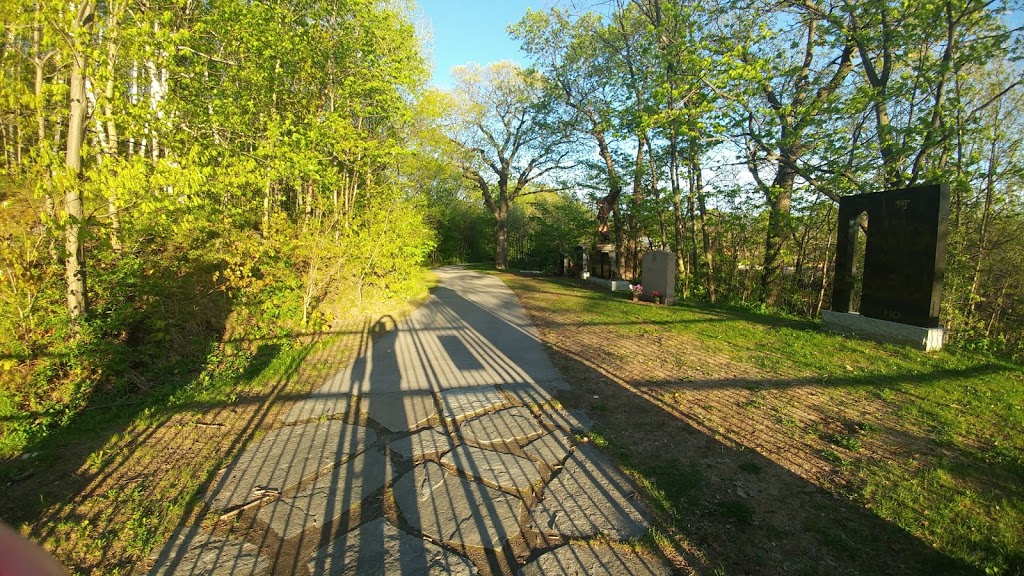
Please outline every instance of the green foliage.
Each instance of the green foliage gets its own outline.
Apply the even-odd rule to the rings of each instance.
[[[598,235],[592,201],[611,197],[611,228],[623,275],[635,277],[645,249],[673,249],[680,263],[678,295],[695,302],[716,300],[738,308],[687,312],[708,323],[700,341],[763,370],[804,372],[854,388],[871,381],[883,402],[905,397],[899,373],[928,381],[931,396],[910,401],[906,410],[935,441],[1012,471],[1020,462],[1018,442],[1002,435],[988,417],[1019,425],[1013,380],[981,383],[955,375],[1007,366],[995,358],[1024,356],[1024,125],[1021,118],[1020,51],[1002,5],[973,1],[913,4],[868,0],[836,9],[825,4],[716,2],[694,5],[658,0],[620,4],[605,13],[529,12],[510,30],[537,62],[527,71],[508,63],[464,67],[452,93],[422,92],[426,71],[409,4],[363,0],[164,2],[141,9],[127,2],[85,2],[96,10],[88,29],[75,31],[76,5],[48,0],[11,0],[0,9],[5,36],[0,52],[0,458],[12,457],[80,424],[144,398],[230,400],[248,362],[269,351],[240,342],[325,329],[387,300],[404,301],[422,289],[421,264],[488,260],[552,270],[558,257]],[[950,182],[952,195],[942,321],[951,332],[953,352],[924,361],[905,357],[897,349],[825,339],[793,317],[813,317],[830,304],[836,199],[843,194],[923,182]],[[86,62],[88,118],[80,173],[65,167],[72,63]],[[75,325],[67,317],[64,233],[80,225],[90,313]],[[860,435],[837,435],[828,453],[839,463],[862,448]],[[909,479],[962,494],[964,483],[935,474]],[[65,191],[78,189],[84,197],[83,217],[61,205]],[[666,309],[632,307],[615,313],[665,320]],[[973,447],[974,418],[999,447]],[[579,165],[575,187],[552,177],[568,165]],[[1004,522],[990,498],[963,500]],[[966,408],[970,417],[945,409],[935,397]],[[965,536],[952,528],[934,539],[945,543]],[[985,568],[1013,565],[1005,554]],[[891,516],[908,500],[894,497]],[[960,392],[944,382],[971,383]],[[737,334],[736,324],[759,326]]]
[[[552,181],[556,174],[571,167],[573,111],[565,107],[545,89],[544,78],[529,70],[523,70],[515,63],[504,61],[482,66],[473,64],[456,69],[456,86],[452,93],[443,129],[451,146],[450,157],[472,189],[480,194],[495,223],[495,262],[499,269],[507,268],[510,258],[510,226],[517,200],[525,196],[553,190]]]
[[[532,247],[529,255],[540,263],[542,268],[548,270],[556,270],[559,254],[571,255],[576,246],[583,245],[588,246],[593,235],[596,223],[591,209],[576,198],[566,193],[561,193],[556,195],[542,196],[530,205],[531,213],[529,217],[533,231],[531,235]]]
[[[843,195],[923,183],[950,182],[953,191],[942,323],[963,345],[1011,356],[1021,354],[1021,261],[1024,213],[1020,208],[1022,133],[1020,119],[1020,45],[1005,6],[970,1],[908,6],[886,0],[863,2],[838,10],[826,3],[760,4],[730,1],[691,5],[659,0],[624,4],[603,13],[576,14],[560,9],[529,11],[509,31],[534,58],[549,90],[581,115],[574,128],[598,147],[581,161],[587,168],[580,186],[592,190],[593,200],[618,197],[611,226],[623,278],[635,278],[643,251],[656,247],[674,249],[680,262],[678,296],[691,300],[765,304],[763,308],[812,317],[830,305],[835,241],[835,202]]]
[[[431,256],[431,263],[442,264],[472,262],[480,262],[494,259],[494,225],[493,218],[479,201],[469,201],[458,198],[436,203],[431,208],[430,225],[437,233],[437,244],[435,252]]]
[[[410,202],[396,190],[384,191],[366,199],[352,228],[341,234],[345,251],[337,260],[347,265],[341,290],[334,295],[337,303],[349,303],[354,295],[356,305],[363,306],[369,300],[408,298],[415,290],[410,283],[416,277],[415,273],[435,248],[434,233],[425,223],[421,206]]]
[[[24,138],[3,141],[2,217],[5,224],[0,246],[0,458],[12,457],[86,418],[93,407],[119,405],[193,386],[213,390],[233,387],[238,366],[256,353],[254,347],[228,343],[321,329],[388,299],[404,301],[422,290],[421,267],[435,246],[423,202],[395,168],[411,156],[404,144],[413,129],[411,103],[426,74],[409,13],[400,4],[333,0],[267,4],[220,0],[197,6],[165,4],[138,12],[119,2],[97,3],[92,34],[81,34],[79,49],[88,53],[89,118],[81,172],[77,176],[63,168],[63,141],[52,137],[67,127],[66,75],[71,52],[61,47],[76,7],[52,2],[15,2],[0,18],[23,51],[0,50],[1,95],[10,104],[0,116],[5,136],[16,124]],[[57,199],[72,185],[83,191],[85,218],[81,220],[90,313],[72,327],[65,310],[62,233],[69,219]],[[36,65],[43,66],[42,98],[33,97]]]
[[[837,434],[829,438],[830,442],[851,452],[856,452],[860,450],[862,446],[860,439],[856,435],[844,434]]]

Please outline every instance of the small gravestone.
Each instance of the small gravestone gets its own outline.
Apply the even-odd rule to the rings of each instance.
[[[654,292],[658,292],[664,304],[674,304],[676,300],[675,296],[676,266],[675,254],[668,251],[649,251],[644,254],[642,262],[642,283],[645,296],[652,297]]]
[[[941,184],[850,196],[840,198],[836,263],[832,310],[823,312],[823,325],[828,330],[896,343],[912,345],[928,351],[941,349],[944,330],[938,326],[946,248],[946,229],[949,212],[949,185]],[[850,311],[855,280],[854,271],[858,223],[863,213],[868,221],[863,271],[861,304],[859,314]]]

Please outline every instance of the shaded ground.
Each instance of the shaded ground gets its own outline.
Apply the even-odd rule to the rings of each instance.
[[[227,340],[210,355],[209,364],[233,366],[211,381],[205,372],[193,380],[124,402],[114,408],[99,403],[86,407],[83,413],[100,415],[94,428],[80,422],[20,458],[0,463],[0,517],[52,552],[61,563],[77,574],[128,574],[144,569],[148,553],[178,527],[199,517],[203,509],[202,492],[220,468],[247,445],[264,434],[268,426],[330,376],[352,363],[384,329],[376,317],[355,319],[330,333],[254,340]],[[408,311],[409,307],[392,311],[397,314]],[[232,353],[245,360],[236,363]]]
[[[57,453],[40,455],[43,461],[24,460],[32,475],[7,484],[0,499],[0,516],[15,526],[28,522],[27,536],[41,543],[76,574],[124,574],[136,570],[154,543],[184,519],[196,516],[200,507],[199,493],[225,458],[249,442],[293,400],[305,398],[325,372],[335,371],[355,357],[361,339],[370,338],[371,322],[344,329],[330,345],[288,353],[271,375],[259,376],[267,368],[258,355],[228,401],[189,404],[168,409],[155,408],[108,436],[89,436],[65,442]],[[276,356],[282,346],[292,345],[287,341],[267,341],[262,356]]]
[[[188,401],[167,400],[129,415],[130,426],[62,443],[61,453],[23,459],[33,474],[12,480],[0,501],[0,513],[50,550],[75,573],[228,574],[378,573],[433,574],[561,573],[668,574],[670,566],[632,541],[647,534],[650,519],[630,481],[583,435],[589,425],[562,409],[550,392],[566,388],[512,293],[494,277],[452,269],[437,272],[443,282],[419,309],[399,321],[387,315],[338,331],[317,345],[305,346],[278,339],[251,344],[260,348],[236,380],[216,386],[198,379],[192,386],[217,388],[208,396],[188,393]]]
[[[178,528],[167,542],[154,549],[152,574],[380,574],[496,574],[533,573],[670,574],[670,568],[658,556],[634,552],[628,543],[647,534],[650,522],[635,488],[607,457],[583,440],[587,426],[560,407],[551,394],[567,390],[510,289],[491,276],[447,266],[436,271],[441,283],[424,305],[400,322],[384,322],[384,335],[363,347],[355,360],[286,412],[261,425],[265,432],[246,447],[210,481],[199,516]]]
[[[373,374],[373,364],[403,362],[385,347],[378,358],[370,349],[394,333],[395,319],[381,317],[348,327],[319,347],[295,348],[282,339],[251,343],[260,349],[227,394],[143,412],[131,425],[111,435],[64,443],[60,451],[7,464],[32,472],[11,478],[0,495],[0,517],[19,525],[79,573],[106,574],[145,572],[155,565],[150,552],[169,557],[168,535],[192,532],[248,540],[253,555],[235,554],[234,573],[260,573],[255,551],[278,560],[273,572],[322,571],[329,560],[307,565],[309,554],[350,530],[347,541],[391,543],[408,556],[434,554],[451,570],[469,557],[482,572],[510,572],[526,561],[539,573],[561,573],[582,559],[607,568],[639,551],[649,567],[673,566],[679,574],[959,574],[1020,572],[1022,477],[1019,418],[999,391],[1024,385],[1020,374],[1000,363],[919,362],[913,353],[818,334],[814,324],[740,313],[638,304],[566,283],[501,275],[519,297],[542,340],[555,367],[572,388],[556,393],[560,402],[516,396],[517,373],[535,361],[515,354],[524,319],[501,318],[511,335],[488,342],[473,336],[473,303],[453,306],[452,331],[432,335],[430,343],[450,357],[449,374],[426,377],[420,396],[381,380],[350,377]],[[624,546],[572,533],[575,516],[560,530],[528,530],[501,554],[455,546],[431,535],[429,519],[411,517],[394,491],[400,479],[420,469],[418,482],[447,488],[471,480],[535,506],[535,477],[498,477],[505,464],[472,469],[480,449],[534,461],[544,483],[560,477],[566,460],[530,454],[533,432],[497,446],[479,433],[488,427],[483,418],[519,406],[548,433],[561,427],[543,425],[544,410],[581,409],[595,421],[592,429],[568,426],[576,453],[592,453],[591,443],[612,454],[640,486],[656,528]],[[215,501],[226,464],[262,442],[274,442],[284,428],[323,424],[365,429],[357,439],[335,444],[362,447],[333,460],[332,486],[320,491],[312,473],[288,490],[267,484],[268,498],[249,508]],[[300,497],[334,494],[348,507],[357,492],[361,503],[322,530],[305,526],[291,536],[263,539],[275,516],[271,504]],[[492,386],[498,382],[459,380],[461,374],[485,375],[484,367],[505,372],[497,389],[508,402],[453,421],[419,412],[445,409],[431,383],[446,381]],[[366,381],[381,397],[337,407],[338,394],[359,396]],[[409,431],[451,436],[461,448],[441,447]],[[274,530],[286,535],[298,516],[289,510]],[[343,469],[381,489],[345,483]],[[403,400],[398,411],[385,408],[396,391]],[[604,462],[591,478],[615,474]],[[181,573],[204,573],[197,562]],[[248,504],[252,485],[239,492]],[[946,534],[931,527],[955,524]]]
[[[559,370],[575,391],[562,399],[567,406],[588,410],[595,422],[594,441],[607,447],[646,487],[652,507],[659,511],[662,536],[654,538],[667,555],[678,554],[696,573],[759,574],[979,574],[979,569],[938,551],[925,541],[873,513],[864,490],[880,488],[862,473],[868,463],[886,463],[911,470],[965,455],[926,436],[901,407],[895,384],[924,385],[945,378],[977,378],[1007,370],[998,364],[931,373],[870,374],[837,354],[826,372],[785,358],[743,331],[784,338],[775,332],[817,332],[813,324],[722,312],[660,308],[651,312],[649,304],[633,304],[565,282],[501,275],[520,298]],[[966,490],[995,490],[995,498],[1012,495],[1017,476],[994,474],[988,487],[968,486]],[[989,557],[1003,573],[1014,573],[1018,550]],[[978,482],[997,469],[980,465],[963,477]],[[921,497],[916,510],[925,524],[934,501]],[[824,335],[811,336],[858,348],[865,344]],[[717,329],[709,339],[710,326],[736,324],[739,332]],[[972,544],[985,554],[984,535]],[[1020,529],[1010,527],[1007,540],[1019,537]],[[792,357],[803,355],[796,338]],[[898,484],[880,489],[903,490]]]

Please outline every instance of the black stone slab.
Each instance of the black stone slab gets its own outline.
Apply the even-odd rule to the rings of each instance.
[[[589,254],[587,250],[584,246],[580,245],[574,249],[575,262],[574,266],[576,271],[580,276],[581,278],[585,278],[584,273],[589,273]]]
[[[614,245],[610,244],[596,244],[590,254],[590,273],[592,277],[610,280],[613,280],[617,278],[615,266],[615,254]]]
[[[924,327],[938,327],[946,249],[946,231],[949,212],[949,185],[940,184],[843,197],[840,201],[835,282],[832,311],[849,313],[854,281],[853,274],[859,214],[867,212],[868,224],[861,301],[859,313],[864,316]]]

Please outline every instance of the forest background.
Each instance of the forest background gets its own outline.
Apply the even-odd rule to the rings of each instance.
[[[171,1],[11,0],[0,6],[0,223],[0,459],[14,458],[102,398],[124,399],[173,391],[177,384],[246,365],[261,338],[318,332],[422,291],[424,265],[494,260],[498,268],[555,269],[559,254],[592,245],[606,222],[621,276],[636,280],[643,251],[664,248],[678,255],[680,297],[697,303],[741,305],[812,318],[830,304],[838,197],[939,181],[951,185],[951,208],[942,318],[955,347],[1020,359],[1024,353],[1024,220],[1019,13],[1016,3],[960,0],[914,2],[830,0],[674,2],[662,0],[604,3],[600,14],[561,10],[528,13],[509,30],[535,62],[529,70],[508,62],[461,67],[451,91],[427,89],[426,37],[416,25],[415,5],[395,0]]]

